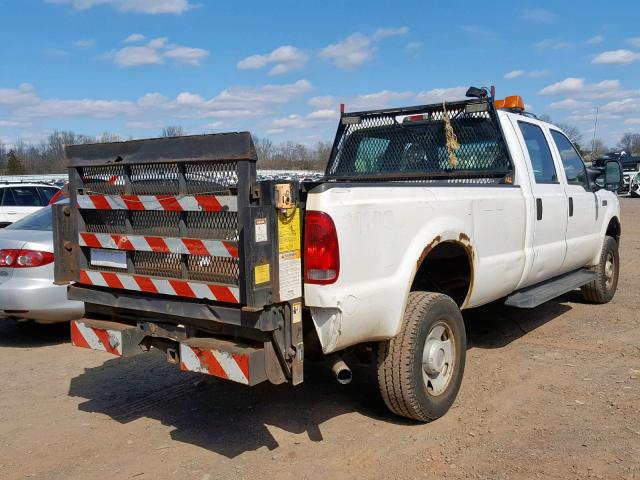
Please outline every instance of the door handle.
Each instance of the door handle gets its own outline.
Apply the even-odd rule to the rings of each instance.
[[[543,206],[541,197],[536,199],[536,204],[537,220],[541,220],[543,216]]]
[[[569,202],[569,216],[572,217],[573,215],[574,208],[573,203],[573,198],[571,197],[568,198]]]

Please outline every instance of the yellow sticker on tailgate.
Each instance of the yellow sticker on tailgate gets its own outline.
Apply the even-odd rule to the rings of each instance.
[[[255,265],[254,272],[255,284],[269,283],[270,279],[270,264],[262,264],[260,265]]]

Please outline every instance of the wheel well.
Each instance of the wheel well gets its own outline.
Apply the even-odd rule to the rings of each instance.
[[[610,221],[606,231],[606,235],[614,238],[619,245],[620,242],[621,230],[621,226],[619,221],[617,217],[613,217]]]
[[[473,279],[472,255],[469,248],[455,241],[445,241],[428,250],[423,256],[412,284],[411,291],[425,291],[442,293],[450,296],[461,307],[470,292]]]

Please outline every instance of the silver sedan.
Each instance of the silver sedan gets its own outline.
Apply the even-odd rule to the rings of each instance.
[[[48,206],[16,222],[0,231],[0,317],[34,320],[39,323],[49,323],[62,322],[82,317],[84,313],[84,303],[67,300],[67,286],[54,285],[52,214],[51,207]]]

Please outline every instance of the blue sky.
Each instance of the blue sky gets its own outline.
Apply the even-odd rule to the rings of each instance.
[[[249,130],[277,141],[293,140],[307,143],[333,139],[339,102],[344,100],[347,110],[428,103],[461,98],[469,85],[496,85],[497,95],[521,94],[531,111],[580,128],[587,144],[591,141],[595,108],[600,109],[597,135],[612,147],[625,131],[640,132],[640,9],[631,1],[596,1],[566,2],[437,2],[328,0],[321,2],[284,1],[132,0],[0,0],[0,141],[11,145],[19,139],[35,143],[57,128],[96,136],[106,131],[136,138],[156,136],[165,125],[182,125],[188,133]]]

